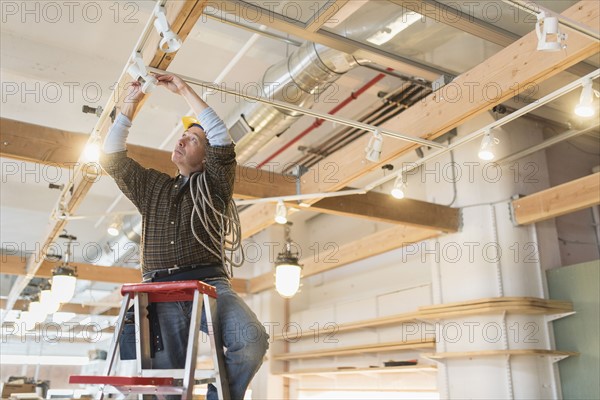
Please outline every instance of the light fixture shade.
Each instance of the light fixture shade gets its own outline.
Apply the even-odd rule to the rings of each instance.
[[[58,302],[63,303],[69,302],[72,298],[75,292],[76,282],[76,278],[75,271],[68,267],[63,265],[63,266],[57,268],[53,271],[52,286],[52,295]]]
[[[288,264],[284,263],[276,266],[275,277],[275,288],[280,295],[285,298],[291,298],[296,294],[300,286],[300,281],[302,268],[297,264]]]
[[[403,175],[399,175],[395,182],[393,187],[390,193],[394,198],[399,199],[403,199],[405,196],[405,191],[406,185],[403,179]]]
[[[281,199],[277,203],[276,207],[275,216],[275,222],[279,224],[286,224],[287,222],[287,210],[285,205]]]
[[[30,302],[28,311],[29,313],[29,318],[31,318],[34,323],[39,323],[43,322],[46,318],[47,314],[44,308],[39,300],[35,300],[35,301]]]
[[[594,115],[595,111],[593,106],[594,96],[591,79],[587,79],[583,84],[583,86],[578,105],[575,108],[575,114],[581,117],[590,117]]]
[[[50,288],[41,291],[40,298],[40,302],[44,310],[48,314],[53,314],[58,311],[60,306],[60,302],[54,297]]]
[[[24,329],[28,331],[35,329],[36,323],[35,319],[32,314],[28,311],[22,311],[19,318],[20,323],[24,325]]]
[[[488,130],[483,137],[481,145],[478,153],[478,157],[482,160],[487,161],[493,160],[495,157],[495,153],[494,148],[497,143],[498,145],[498,140],[494,136],[490,129]]]

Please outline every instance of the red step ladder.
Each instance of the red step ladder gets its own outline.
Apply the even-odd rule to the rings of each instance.
[[[119,314],[116,331],[108,353],[103,376],[75,375],[70,377],[69,383],[103,385],[96,398],[103,399],[104,391],[111,387],[123,395],[136,394],[152,394],[161,397],[165,395],[181,395],[182,400],[192,399],[192,391],[197,379],[201,383],[211,383],[216,387],[219,399],[226,400],[230,398],[217,312],[216,289],[212,286],[199,281],[174,281],[176,282],[125,284],[120,291],[124,297]],[[150,331],[147,308],[148,304],[156,302],[172,302],[175,301],[193,301],[185,369],[151,369],[150,344]],[[133,300],[135,308],[135,320],[139,327],[136,331],[137,376],[131,377],[110,375],[115,364],[119,340],[123,331],[125,314]],[[204,304],[214,369],[195,371],[202,309]]]

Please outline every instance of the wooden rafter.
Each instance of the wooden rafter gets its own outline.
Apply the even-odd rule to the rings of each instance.
[[[457,232],[459,227],[459,209],[449,207],[412,199],[404,199],[398,200],[387,194],[372,191],[365,194],[324,198],[312,205],[309,209],[314,211],[343,216],[353,216],[367,218],[374,221],[391,223],[449,232]]]
[[[85,305],[72,303],[65,303],[67,304],[62,304],[59,310],[61,312],[71,312],[77,314],[88,315],[92,314],[93,307]],[[17,300],[12,308],[15,310],[26,311],[28,308],[29,302],[24,300]],[[115,307],[108,310],[103,315],[111,316],[118,315],[119,308]],[[7,302],[5,299],[0,299],[0,308],[5,309]]]
[[[513,201],[512,205],[516,222],[521,225],[534,223],[546,220],[594,206],[600,204],[600,172],[571,181],[524,197]]]
[[[0,156],[8,158],[62,167],[70,169],[74,168],[83,149],[88,139],[88,135],[75,133],[4,118],[0,118],[0,139],[3,144],[0,148]],[[295,181],[286,176],[269,171],[246,167],[237,166],[234,194],[238,198],[250,198],[292,195],[296,190]],[[171,161],[171,152],[129,144],[127,146],[129,156],[136,160],[145,167],[154,169],[172,175],[176,174],[176,167]]]
[[[77,267],[78,279],[119,284],[132,283],[138,283],[141,279],[141,274],[138,269],[116,266],[102,266],[86,263],[73,262],[73,265]],[[26,275],[26,259],[22,256],[2,254],[0,262],[0,274],[21,275]],[[52,274],[52,270],[60,264],[45,260],[41,264],[40,268],[36,271],[35,276],[42,278],[50,278]],[[247,280],[243,279],[235,278],[232,281],[232,285],[238,294],[245,294],[246,290]]]

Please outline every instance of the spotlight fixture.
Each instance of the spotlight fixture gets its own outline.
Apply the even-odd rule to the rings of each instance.
[[[285,205],[282,200],[279,200],[276,205],[275,218],[274,218],[276,223],[281,224],[286,224],[287,222],[287,209]]]
[[[107,229],[107,233],[111,236],[115,237],[119,235],[122,229],[122,220],[119,218],[115,218],[108,227]]]
[[[182,44],[181,40],[176,33],[172,31],[166,17],[166,11],[164,6],[158,6],[155,11],[155,18],[154,25],[156,29],[162,38],[159,44],[158,48],[162,51],[166,53],[170,53],[175,52],[180,48]]]
[[[403,199],[405,196],[406,183],[404,182],[404,178],[403,174],[400,174],[396,179],[392,188],[391,193],[392,196],[397,199]]]
[[[292,242],[290,236],[290,228],[289,224],[286,224],[284,233],[285,237],[285,247],[278,255],[275,265],[275,287],[277,292],[284,298],[291,298],[296,294],[300,286],[300,282],[302,267],[299,263],[298,258],[298,253],[292,251]]]
[[[72,241],[76,240],[76,237],[65,233],[58,237],[68,240],[63,264],[56,268],[52,272],[52,296],[60,303],[65,303],[70,301],[74,294],[76,286],[76,267],[71,267],[69,263],[71,255],[71,247]]]
[[[537,50],[540,51],[552,52],[559,51],[564,48],[566,48],[566,44],[562,42],[567,40],[567,33],[560,33],[558,18],[547,16],[544,12],[540,12],[537,16],[537,23],[536,21],[535,29],[538,40]]]
[[[142,92],[146,94],[152,92],[156,87],[158,83],[157,79],[153,76],[148,73],[145,65],[140,53],[137,52],[133,54],[131,62],[132,63],[128,68],[128,73],[136,80],[142,84]]]
[[[584,117],[592,117],[595,113],[594,106],[593,108],[594,94],[591,77],[583,82],[582,86],[582,90],[579,102],[574,111],[577,116]]]
[[[382,150],[383,138],[379,130],[375,130],[372,137],[371,137],[365,150],[366,155],[366,159],[372,162],[379,162]]]
[[[371,43],[379,46],[386,43],[393,38],[398,34],[412,25],[418,21],[423,17],[421,14],[413,12],[408,12],[403,14],[384,28],[378,31],[374,34],[365,40]]]
[[[496,138],[495,138],[491,130],[487,130],[482,140],[480,148],[478,153],[478,157],[482,160],[487,161],[493,160],[495,156],[494,148],[500,141]]]

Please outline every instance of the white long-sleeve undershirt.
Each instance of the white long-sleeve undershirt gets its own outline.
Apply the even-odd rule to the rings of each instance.
[[[216,113],[209,107],[201,111],[197,118],[201,123],[207,137],[208,142],[212,146],[225,146],[229,145],[233,142],[224,123]],[[124,151],[126,150],[126,141],[129,133],[129,129],[132,125],[130,119],[124,115],[120,113],[116,118],[114,123],[108,133],[103,146],[103,151],[108,154]]]

